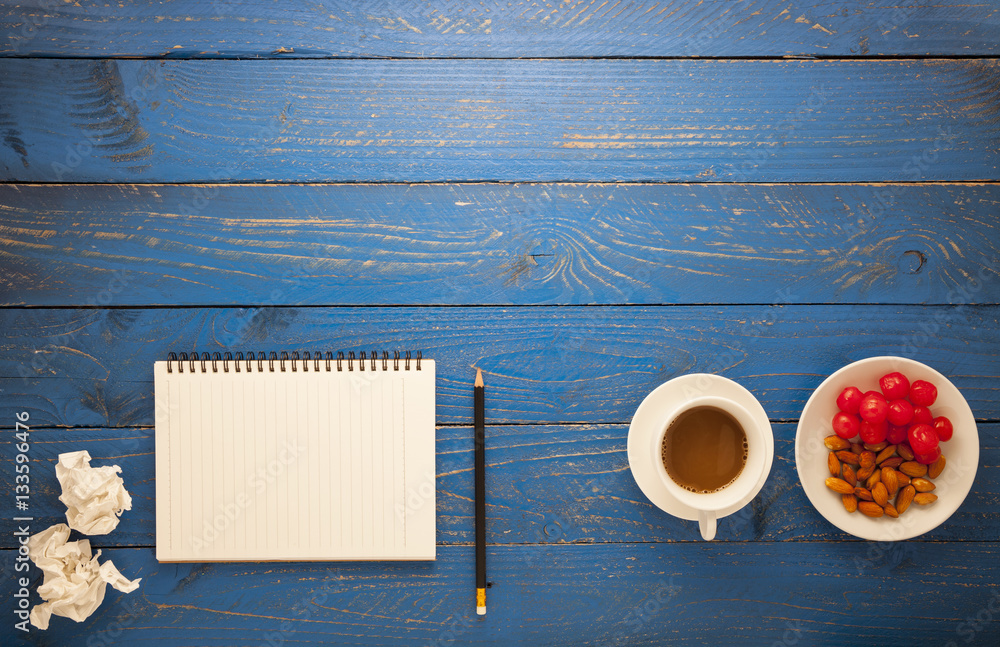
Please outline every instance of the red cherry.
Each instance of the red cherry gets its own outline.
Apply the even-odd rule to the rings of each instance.
[[[910,446],[915,454],[927,454],[933,451],[939,445],[939,438],[931,425],[925,424],[915,424],[910,426],[908,433],[908,439]]]
[[[854,438],[859,433],[861,426],[861,421],[856,415],[852,415],[842,412],[838,412],[834,417],[832,423],[833,431],[840,437],[847,440]]]
[[[953,426],[949,418],[943,416],[939,416],[933,420],[933,427],[940,441],[945,442],[951,439],[953,434]]]
[[[870,392],[863,397],[859,410],[859,414],[863,420],[874,423],[885,422],[888,412],[888,403],[882,393]]]
[[[851,386],[846,388],[841,392],[836,401],[838,407],[842,412],[850,414],[857,414],[860,406],[863,395],[860,390],[856,387]]]
[[[886,440],[888,429],[888,424],[884,420],[880,422],[871,422],[863,420],[860,424],[860,436],[863,442],[869,444],[877,444]]]
[[[884,375],[879,381],[881,390],[887,400],[895,400],[905,398],[909,392],[910,386],[909,380],[900,372],[895,372]]]
[[[932,424],[934,417],[929,408],[925,406],[913,406],[913,413],[912,424]]]
[[[897,445],[903,442],[907,439],[908,426],[902,426],[890,424],[888,428],[886,439],[889,443]]]
[[[901,399],[895,399],[890,402],[888,406],[887,419],[890,424],[900,426],[908,425],[913,420],[913,406],[907,400]]]
[[[910,385],[909,397],[910,401],[915,405],[928,407],[935,402],[937,395],[937,388],[932,384],[923,380],[917,380]]]
[[[915,453],[915,460],[922,464],[929,465],[937,461],[941,454],[940,447],[935,447],[933,451],[926,453]]]

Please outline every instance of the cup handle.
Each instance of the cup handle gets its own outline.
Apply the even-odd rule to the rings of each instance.
[[[717,519],[715,511],[703,511],[705,510],[699,512],[699,526],[701,534],[704,540],[711,540],[715,538],[717,527]]]

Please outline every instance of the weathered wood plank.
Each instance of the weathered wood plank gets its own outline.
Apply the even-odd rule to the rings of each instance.
[[[997,60],[782,61],[630,60],[195,61],[3,59],[0,63],[0,120],[6,129],[0,152],[0,178],[7,181],[138,182],[255,181],[778,181],[996,180],[1000,155],[996,142],[1000,132],[995,91],[1000,65]]]
[[[151,549],[111,549],[103,553],[128,577],[143,577],[139,590],[127,596],[110,590],[102,607],[82,625],[57,617],[45,634],[33,629],[33,641],[63,645],[154,644],[163,645],[271,645],[347,643],[357,645],[448,645],[469,642],[492,645],[724,645],[823,644],[909,646],[915,644],[995,644],[1000,636],[1000,600],[996,591],[1000,567],[994,543],[904,543],[887,545],[829,542],[737,544],[700,542],[681,545],[617,544],[565,547],[513,546],[488,548],[488,616],[478,620],[474,613],[473,547],[444,547],[435,563],[277,564],[157,564]],[[5,581],[14,581],[14,552],[3,551],[0,572]]]
[[[709,0],[702,2],[519,2],[515,3],[403,2],[356,3],[337,0],[307,5],[258,0],[199,2],[193,0],[126,4],[116,8],[94,0],[67,3],[39,0],[1,6],[0,27],[11,36],[0,44],[0,56],[39,56],[290,57],[556,57],[579,56],[722,56],[968,54],[996,54],[1000,27],[1000,5],[994,1],[975,3],[910,3],[903,5],[853,1],[847,2],[814,1],[792,5],[776,1],[740,2]]]
[[[488,427],[487,514],[490,544],[599,543],[701,541],[696,524],[675,519],[652,505],[639,489],[631,473],[626,454],[627,425],[575,426],[524,425]],[[53,470],[59,453],[87,449],[96,465],[119,464],[134,507],[125,513],[113,534],[93,540],[103,546],[132,547],[155,545],[155,506],[153,429],[40,429],[30,435],[31,494],[29,511],[5,514],[1,547],[16,548],[12,516],[31,515],[39,527],[64,522],[66,507],[58,499],[60,492]],[[795,424],[773,424],[776,449],[774,465],[762,492],[745,509],[719,522],[719,541],[853,540],[823,519],[808,502],[800,486],[794,459]],[[437,540],[440,545],[473,543],[472,430],[468,427],[440,427],[437,431]],[[920,537],[919,541],[994,541],[1000,525],[1000,424],[980,423],[981,458],[974,488],[958,511],[940,528]],[[14,431],[0,431],[0,490],[14,493]]]
[[[1000,420],[996,378],[1000,353],[1000,308],[993,306],[783,306],[689,307],[351,308],[11,309],[0,311],[0,388],[0,427],[13,427],[13,411],[28,410],[35,424],[126,427],[153,424],[152,365],[171,351],[420,349],[438,363],[437,422],[470,424],[472,412],[469,386],[474,367],[482,368],[490,384],[491,423],[628,422],[642,398],[660,383],[691,371],[717,373],[734,379],[755,393],[772,419],[796,419],[812,390],[828,375],[849,362],[873,355],[905,355],[929,364],[954,379],[979,419]]]
[[[782,300],[775,286],[785,289],[785,300],[806,303],[998,303],[1000,185],[618,185],[532,184],[394,185],[0,185],[0,252],[6,272],[0,276],[0,299],[7,305],[237,305],[542,304],[774,303]]]

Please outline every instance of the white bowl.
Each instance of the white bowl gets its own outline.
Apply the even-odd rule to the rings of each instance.
[[[882,356],[857,361],[840,369],[825,379],[808,400],[801,415],[795,442],[796,467],[805,493],[818,512],[839,529],[863,539],[882,541],[904,540],[921,535],[935,528],[951,516],[963,502],[974,482],[979,460],[979,437],[974,417],[968,404],[958,389],[940,373],[917,361],[900,357]],[[955,426],[952,440],[940,444],[946,460],[945,470],[935,481],[938,500],[928,505],[913,504],[897,519],[888,517],[870,518],[860,512],[848,513],[843,505],[841,496],[825,486],[825,479],[830,475],[827,465],[829,451],[822,442],[825,437],[833,434],[831,421],[837,411],[836,398],[845,387],[855,386],[863,392],[871,390],[879,391],[878,378],[893,371],[901,371],[910,381],[925,380],[935,385],[938,391],[937,400],[930,408],[934,416],[947,416]]]

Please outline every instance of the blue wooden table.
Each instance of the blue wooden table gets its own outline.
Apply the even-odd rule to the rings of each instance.
[[[295,645],[996,644],[1000,638],[1000,333],[1000,3],[746,2],[269,2],[264,0],[110,3],[25,0],[0,6],[0,452],[3,645]],[[375,348],[418,348],[437,361],[437,562],[427,563],[158,564],[154,558],[153,362],[175,351]],[[943,372],[963,391],[978,421],[982,453],[973,490],[951,519],[927,535],[899,543],[865,542],[835,529],[806,500],[795,470],[793,442],[802,405],[824,377],[853,360],[885,354],[912,357]],[[628,424],[642,397],[672,376],[712,372],[744,384],[764,405],[775,431],[775,463],[763,491],[740,513],[722,520],[714,543],[652,505],[634,483],[625,453]],[[32,533],[65,519],[53,468],[58,453],[81,449],[101,464],[119,464],[135,504],[114,533],[92,539],[127,577],[144,578],[131,596],[113,591],[85,624],[55,617],[48,632],[15,630],[17,516],[30,513]],[[489,614],[477,619],[474,608],[472,381],[480,367],[488,385],[487,480]],[[28,512],[15,510],[16,414],[30,414],[31,497]]]

